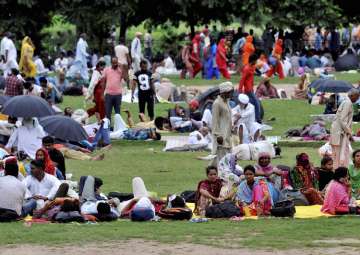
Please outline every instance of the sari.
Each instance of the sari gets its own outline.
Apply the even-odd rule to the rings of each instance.
[[[350,180],[352,185],[352,189],[355,197],[357,197],[359,196],[358,192],[360,191],[360,170],[353,165],[350,165],[349,168],[349,172]]]
[[[242,202],[244,207],[246,208],[245,211],[249,211],[250,215],[254,216],[258,215],[270,215],[270,211],[275,201],[277,201],[279,195],[278,192],[271,183],[268,183],[265,178],[255,179],[255,181],[251,188],[245,180],[240,184],[237,191],[236,198],[238,201]]]
[[[249,35],[249,36],[246,37],[246,41],[243,47],[243,57],[242,55],[243,66],[247,65],[249,62],[249,57],[255,52],[255,48],[253,44],[253,37]]]
[[[210,182],[210,181],[206,179],[207,180],[200,181],[198,185],[196,194],[195,203],[195,207],[194,212],[199,215],[204,216],[205,216],[205,211],[208,206],[212,205],[212,200],[201,195],[200,190],[201,189],[208,191],[211,196],[215,197],[219,197],[222,186],[222,182],[221,179],[216,179],[216,181],[214,182]]]
[[[226,55],[227,49],[226,51],[225,39],[221,39],[217,47],[216,56],[216,63],[218,67],[219,70],[225,79],[230,79],[230,75],[227,69]]]
[[[33,61],[33,57],[35,48],[31,40],[27,35],[23,40],[22,43],[21,50],[21,54],[20,58],[19,67],[20,72],[24,73],[26,78],[29,77],[35,77],[36,73],[36,66],[34,62]]]
[[[56,176],[56,170],[54,165],[50,158],[48,151],[42,148],[37,151],[42,151],[44,156],[44,163],[45,167],[44,171],[49,174],[52,175]]]
[[[323,204],[323,199],[320,192],[318,190],[318,174],[311,164],[308,156],[306,153],[302,153],[296,156],[297,164],[290,173],[292,183],[292,187],[301,191],[308,201],[310,205]]]
[[[348,192],[348,188],[344,184],[339,182],[335,180],[332,180],[329,184],[328,188],[327,186],[324,202],[320,212],[327,213],[332,215],[336,215],[336,211],[342,211],[347,209],[348,210],[350,200],[350,196]]]

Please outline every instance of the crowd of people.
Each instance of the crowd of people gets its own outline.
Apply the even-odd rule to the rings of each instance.
[[[297,154],[295,167],[285,166],[272,166],[271,160],[275,155],[274,148],[257,154],[257,164],[240,167],[237,162],[244,157],[241,146],[264,142],[261,99],[280,98],[279,92],[271,85],[270,78],[276,73],[280,79],[285,76],[283,60],[286,53],[283,43],[287,36],[267,26],[263,38],[264,42],[272,42],[260,54],[254,44],[253,31],[249,35],[239,30],[234,44],[237,67],[242,76],[236,89],[230,81],[219,84],[213,101],[202,110],[198,97],[188,102],[188,108],[177,105],[169,111],[168,116],[155,116],[155,105],[158,89],[156,85],[159,81],[156,66],[152,60],[152,39],[149,32],[145,35],[144,54],[141,45],[142,33],[137,32],[129,50],[123,39],[114,48],[114,56],[98,58],[92,55],[93,67],[89,76],[88,60],[89,56],[86,34],[81,34],[77,43],[75,56],[72,60],[62,51],[52,67],[56,73],[57,79],[45,75],[41,59],[34,57],[35,47],[28,36],[22,42],[20,61],[17,65],[17,51],[11,33],[5,33],[1,42],[1,68],[4,73],[4,95],[10,98],[22,95],[36,96],[45,99],[58,113],[73,119],[81,124],[90,138],[76,142],[55,138],[46,133],[37,118],[18,118],[8,115],[0,124],[1,162],[0,175],[0,217],[8,221],[28,216],[59,222],[80,221],[109,221],[124,217],[138,222],[161,218],[180,219],[190,219],[193,214],[184,197],[170,194],[165,201],[152,198],[140,176],[132,180],[133,194],[110,193],[106,196],[101,191],[102,179],[92,176],[82,176],[78,184],[70,181],[65,166],[65,158],[81,160],[104,160],[104,151],[111,149],[111,139],[142,140],[161,140],[160,131],[190,132],[189,143],[211,145],[212,160],[206,171],[207,178],[199,183],[193,201],[195,205],[194,213],[201,217],[210,217],[217,206],[236,207],[236,216],[247,215],[268,216],[279,201],[290,198],[302,205],[322,205],[322,212],[330,214],[360,213],[355,200],[360,197],[360,151],[353,151],[353,164],[350,165],[350,144],[352,137],[353,105],[359,98],[359,89],[352,89],[340,104],[331,127],[329,144],[332,150],[324,155],[319,168],[315,168],[306,152]],[[186,44],[181,53],[183,68],[180,76],[194,78],[200,71],[207,79],[218,78],[220,73],[229,80],[229,37],[206,28],[201,34],[196,34],[191,43]],[[66,108],[62,113],[55,105],[63,100],[61,95],[84,95],[86,101],[93,101],[93,106],[87,110]],[[121,117],[121,107],[126,87],[130,92],[130,102],[138,101],[140,122],[135,124],[130,111],[124,110],[127,117],[127,124]],[[336,52],[326,43],[329,39],[331,44],[338,33],[334,30],[320,42],[305,41],[309,52],[318,52],[330,47],[332,57],[336,60]],[[302,77],[294,98],[301,97],[307,77],[305,68],[307,60],[294,71]],[[263,74],[265,78],[255,92],[254,79],[255,74]],[[350,39],[342,42],[347,47],[355,42]],[[96,116],[96,122],[92,124],[87,123],[91,116]],[[92,156],[91,152],[101,150],[101,155]],[[303,67],[303,73],[298,72]]]

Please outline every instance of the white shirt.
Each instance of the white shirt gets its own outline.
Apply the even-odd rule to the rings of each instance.
[[[23,182],[27,189],[26,199],[36,195],[46,196],[49,200],[54,198],[57,191],[61,183],[56,177],[46,173],[44,173],[44,178],[40,181],[34,177],[30,175],[25,178]]]
[[[139,38],[135,37],[132,42],[131,45],[131,54],[132,58],[141,58],[141,42]]]
[[[5,55],[5,47],[6,41],[9,39],[5,36],[4,36],[1,41],[0,44],[0,55]]]
[[[57,71],[62,69],[63,70],[67,70],[68,66],[68,59],[66,58],[60,59],[62,58],[57,58],[54,63],[55,67],[56,72]]]
[[[81,61],[81,62],[85,67],[87,63],[87,56],[89,55],[86,51],[88,47],[88,45],[86,41],[82,38],[80,38],[77,43],[76,51],[76,55],[75,60],[77,61]]]
[[[88,99],[92,97],[93,95],[94,89],[95,87],[98,83],[102,77],[102,75],[98,70],[94,69],[92,75],[89,85],[87,93],[87,97],[86,98]]]
[[[239,105],[232,109],[232,113],[233,123],[237,126],[241,123],[245,124],[245,125],[249,130],[251,127],[251,126],[255,121],[255,110],[254,106],[250,103],[248,103],[245,109],[241,109]],[[236,123],[233,122],[235,121],[234,116],[236,114],[240,114],[240,119],[236,121]]]
[[[39,86],[35,84],[33,84],[33,89],[30,91],[24,89],[24,95],[28,95],[41,96],[41,94],[43,91],[43,89]]]
[[[41,58],[37,57],[34,62],[36,66],[37,74],[41,75],[42,74],[46,73],[50,70],[46,68],[45,67]]]
[[[0,177],[0,208],[3,208],[12,210],[16,211],[19,216],[21,215],[22,206],[24,201],[26,192],[26,188],[24,184],[16,178],[8,175],[9,176]]]
[[[7,50],[8,52],[7,61],[10,62],[8,61],[12,60],[16,62],[17,58],[17,51],[15,46],[12,40],[8,38],[7,39],[4,43],[4,56]]]
[[[116,57],[118,58],[118,63],[123,65],[127,65],[128,63],[127,58],[127,54],[129,54],[129,48],[124,45],[120,45],[122,44],[118,45],[114,48]]]
[[[44,131],[41,126],[34,127],[33,125],[28,125],[30,126],[21,126],[14,131],[11,135],[7,144],[4,148],[10,149],[16,146],[18,151],[23,151],[32,159],[34,159],[37,150],[42,147],[42,138],[46,135]]]
[[[210,144],[212,142],[209,133],[207,136],[203,136],[199,131],[194,131],[189,134],[188,144]],[[200,139],[199,141],[198,137],[199,135]]]

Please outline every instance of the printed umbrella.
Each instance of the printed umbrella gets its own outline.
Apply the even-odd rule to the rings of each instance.
[[[18,96],[12,97],[8,100],[4,104],[1,112],[6,115],[14,117],[30,118],[33,117],[43,117],[56,114],[52,108],[47,101],[42,98],[37,96],[25,95]]]
[[[71,118],[66,116],[60,115],[54,115],[52,116],[44,117],[39,120],[40,124],[46,132],[56,138],[61,139],[67,141],[72,141],[77,142],[88,139],[88,135],[82,126],[77,122]]]

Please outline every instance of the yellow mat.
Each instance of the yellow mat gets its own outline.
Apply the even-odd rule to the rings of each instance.
[[[294,217],[300,219],[312,218],[323,217],[323,216],[327,217],[331,217],[332,215],[327,214],[323,214],[320,210],[321,209],[321,205],[315,205],[311,206],[296,206],[296,213]],[[187,203],[187,206],[194,211],[195,205],[194,203]],[[245,216],[245,219],[255,219],[258,217],[250,216]],[[195,219],[196,218],[198,217],[194,215]]]

